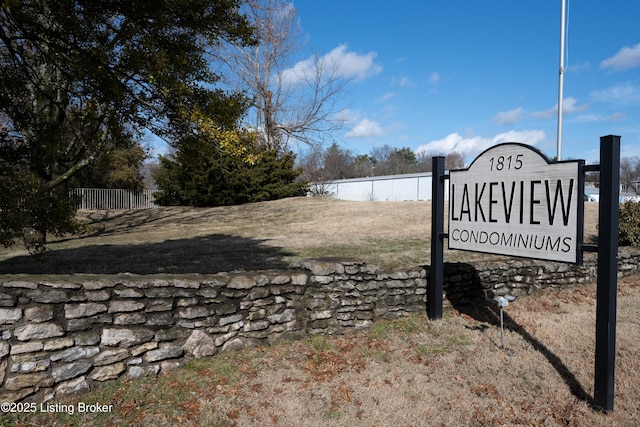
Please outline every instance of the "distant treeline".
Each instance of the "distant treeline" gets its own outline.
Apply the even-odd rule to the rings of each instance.
[[[316,148],[298,156],[298,164],[304,168],[302,178],[313,182],[350,178],[415,173],[431,171],[433,154],[422,152],[416,153],[407,147],[397,148],[387,145],[373,148],[369,154],[358,154],[335,143],[325,148]],[[465,166],[463,153],[453,152],[446,155],[446,169],[459,169]]]

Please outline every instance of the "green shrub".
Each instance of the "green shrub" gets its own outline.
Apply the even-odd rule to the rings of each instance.
[[[154,175],[159,190],[156,194],[156,203],[167,206],[181,205],[192,206],[215,206],[239,204],[279,199],[289,197],[305,195],[309,183],[297,180],[303,170],[295,167],[295,155],[291,152],[280,153],[274,150],[266,150],[259,147],[251,147],[249,153],[257,159],[251,163],[244,161],[243,157],[228,154],[206,141],[193,138],[185,140],[175,154],[167,157],[160,157],[160,171]]]
[[[618,241],[620,246],[640,246],[640,202],[633,202],[629,201],[621,204],[619,210],[619,239]]]

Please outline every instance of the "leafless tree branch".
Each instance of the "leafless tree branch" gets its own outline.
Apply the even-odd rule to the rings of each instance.
[[[262,144],[269,149],[286,150],[291,140],[311,145],[320,145],[327,139],[331,139],[334,132],[343,126],[343,122],[337,119],[338,103],[344,94],[349,81],[338,74],[338,65],[319,55],[314,55],[306,60],[295,62],[307,41],[300,27],[294,6],[283,0],[248,0],[245,13],[255,28],[259,42],[258,46],[246,47],[227,42],[223,52],[217,52],[216,56],[223,60],[231,74],[226,73],[227,83],[231,88],[244,91],[252,100],[252,105],[246,119],[246,126],[257,131]]]

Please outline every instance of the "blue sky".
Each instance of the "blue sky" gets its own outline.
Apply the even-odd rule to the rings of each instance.
[[[304,61],[314,53],[330,56],[352,80],[343,102],[341,115],[347,119],[346,128],[335,135],[341,145],[359,154],[368,154],[373,147],[387,144],[440,155],[455,150],[464,153],[468,163],[483,150],[497,143],[511,141],[533,144],[551,157],[556,155],[557,114],[560,35],[560,1],[492,0],[374,2],[369,0],[299,0],[294,2],[303,31],[308,35],[308,45],[296,60]],[[625,0],[568,0],[567,54],[565,58],[563,158],[581,158],[597,163],[600,136],[615,134],[622,136],[622,157],[640,155],[640,31],[638,25],[640,2]]]

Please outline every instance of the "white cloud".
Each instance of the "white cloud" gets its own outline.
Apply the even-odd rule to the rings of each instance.
[[[401,76],[403,77],[393,77],[391,83],[392,85],[396,86],[412,88],[416,87],[416,85],[410,78],[406,76]]]
[[[375,100],[378,102],[384,102],[396,96],[396,93],[394,92],[388,92]]]
[[[588,105],[577,105],[577,101],[576,99],[572,97],[567,97],[569,98],[564,98],[563,103],[563,112],[566,113],[575,113],[585,111],[588,107]],[[555,107],[557,112],[557,104]]]
[[[594,100],[602,102],[609,102],[609,103],[625,105],[632,104],[640,102],[640,87],[628,83],[625,84],[614,86],[598,91],[593,92],[590,94]]]
[[[509,142],[521,142],[530,145],[535,145],[541,143],[546,139],[546,133],[542,130],[527,130],[523,131],[510,131],[499,134],[493,137],[484,137],[480,136],[468,137],[464,137],[457,133],[453,133],[440,140],[432,141],[427,144],[419,146],[415,151],[436,154],[447,154],[453,152],[462,153],[468,159],[473,159],[480,153],[488,148],[500,143]]]
[[[522,116],[523,108],[520,107],[515,109],[503,112],[500,112],[493,117],[493,121],[501,125],[512,125],[520,120]]]
[[[622,158],[635,156],[640,157],[640,145],[638,144],[632,144],[626,143],[621,145],[621,156]],[[599,152],[595,152],[594,156],[597,160],[599,157]]]
[[[347,108],[341,110],[334,114],[333,119],[342,122],[346,124],[351,124],[356,123],[359,119],[361,114],[359,111]]]
[[[555,106],[548,110],[540,111],[531,113],[531,116],[536,118],[547,119],[552,117],[556,115],[557,113],[557,108],[558,110],[557,103]]]
[[[624,112],[617,112],[609,115],[593,114],[589,114],[579,115],[575,117],[572,121],[575,123],[605,122],[610,122],[618,120],[624,118],[627,114]]]
[[[396,106],[392,104],[388,104],[383,107],[380,113],[383,117],[388,119],[393,118],[396,114],[398,110]]]
[[[576,99],[572,97],[568,97],[563,99],[563,113],[566,114],[576,113],[585,111],[589,106],[585,104],[579,106]],[[551,108],[552,109],[532,113],[532,116],[538,118],[550,118],[557,114],[558,108],[558,103]]]
[[[582,63],[569,65],[565,68],[567,72],[578,73],[582,73],[580,72],[588,71],[591,67],[591,63],[587,61]]]
[[[437,72],[433,72],[430,77],[429,80],[430,83],[434,84],[439,82],[440,81],[440,77],[438,73]]]
[[[383,131],[379,123],[368,119],[363,119],[357,123],[350,131],[345,134],[345,137],[350,138],[369,138],[378,137],[383,135]]]
[[[320,57],[314,56],[297,63],[291,68],[284,70],[281,74],[281,78],[284,83],[295,84],[299,82],[314,79],[320,67],[335,76],[340,78],[360,80],[379,73],[382,71],[382,67],[373,62],[378,53],[370,52],[364,55],[348,51],[347,45],[342,44]]]
[[[622,71],[640,66],[640,43],[639,43],[632,47],[623,47],[613,56],[604,60],[600,64],[600,68],[604,69],[608,68],[614,71]]]

